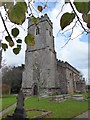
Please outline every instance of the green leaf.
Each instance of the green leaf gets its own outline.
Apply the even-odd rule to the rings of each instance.
[[[24,6],[21,6],[23,5],[19,3],[15,3],[17,4],[13,6],[12,9],[9,9],[8,14],[8,16],[11,22],[12,22],[19,25],[23,24],[23,22],[24,22],[26,17],[25,14],[25,10]]]
[[[85,14],[89,12],[90,8],[89,7],[90,2],[79,2],[76,0],[74,0],[74,4],[78,12]]]
[[[87,25],[88,28],[90,28],[90,21]]]
[[[3,0],[2,5],[2,6],[6,6],[7,9],[11,9],[14,5],[14,4],[13,0],[10,0],[6,2],[6,0]]]
[[[25,38],[25,43],[30,46],[34,46],[35,44],[35,39],[34,41],[35,38],[33,34],[28,34]]]
[[[32,22],[33,20],[34,24],[38,24],[38,18],[33,17]]]
[[[90,14],[83,14],[82,16],[83,20],[87,23],[90,22]]]
[[[13,49],[14,54],[17,54],[15,55],[19,54],[19,53],[21,49],[21,45],[17,45],[17,46],[18,47]]]
[[[21,45],[17,45],[17,49],[18,47],[21,51]]]
[[[19,54],[20,50],[20,48],[14,48],[13,50],[14,54],[17,54],[15,55]]]
[[[75,17],[75,14],[74,13],[70,13],[66,12],[68,13],[64,13],[61,18],[60,23],[60,25],[62,30],[72,22]]]
[[[90,28],[90,14],[83,14],[82,17],[85,23],[86,22],[87,23],[87,27]]]
[[[9,46],[12,47],[14,46],[14,42],[11,40],[10,36],[5,36],[6,41],[9,42]]]
[[[15,42],[20,43],[22,43],[22,41],[23,40],[19,39]]]
[[[5,36],[6,41],[8,42],[12,41],[11,40],[10,36]]]
[[[17,5],[21,7],[22,6],[25,13],[27,10],[27,5],[25,1],[21,1],[23,2],[17,2]]]
[[[13,28],[11,32],[11,34],[15,37],[17,37],[19,34],[19,29],[17,28]]]
[[[38,6],[37,8],[41,13],[43,9],[42,6]]]
[[[5,43],[2,43],[2,47],[4,50],[5,52],[6,50],[8,47],[9,46]]]

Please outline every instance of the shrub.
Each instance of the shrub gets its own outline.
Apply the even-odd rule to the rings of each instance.
[[[4,84],[3,83],[0,87],[0,89],[2,92],[2,94],[10,94],[10,87],[8,85]]]

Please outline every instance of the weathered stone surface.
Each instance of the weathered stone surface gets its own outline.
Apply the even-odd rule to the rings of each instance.
[[[64,94],[64,95],[52,96],[50,96],[49,100],[51,101],[62,102],[63,102],[71,97],[70,96],[69,94]]]
[[[42,87],[41,88],[41,93],[42,95],[47,94],[49,94],[49,92],[56,88],[56,82],[55,84],[56,76],[56,55],[54,49],[54,40],[52,31],[52,24],[47,15],[44,15],[44,17],[39,18],[39,22],[38,26],[40,31],[39,30],[39,34],[36,35],[36,30],[35,26],[32,22],[30,18],[29,21],[29,28],[28,32],[34,34],[35,36],[35,46],[33,47],[28,46],[27,48],[26,55],[26,61],[25,70],[23,74],[23,80],[22,84],[24,93],[28,94],[29,95],[33,95],[34,93],[34,86],[36,85],[38,89],[38,86]],[[49,33],[50,31],[51,33],[51,34]]]
[[[84,95],[74,95],[73,94],[72,99],[77,100],[84,101],[85,100],[83,96]]]
[[[7,118],[18,118],[23,119],[27,118],[26,112],[24,108],[24,100],[25,98],[23,93],[21,89],[17,97],[17,103],[16,108],[13,114],[12,115],[8,115]]]
[[[17,97],[17,109],[23,109],[24,106],[24,102],[25,98],[23,93],[21,89]]]
[[[61,94],[67,94],[65,93],[73,94],[78,91],[85,92],[86,87],[85,80],[83,81],[80,77],[80,72],[75,68],[69,64],[70,63],[64,62],[59,60],[57,63],[58,64],[57,69],[58,67],[58,73],[59,77],[60,87]]]
[[[76,82],[77,91],[82,92],[80,93],[85,92],[86,92],[86,87],[85,80],[80,80]]]

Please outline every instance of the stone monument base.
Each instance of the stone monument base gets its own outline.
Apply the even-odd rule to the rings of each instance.
[[[29,119],[25,116],[27,116],[26,113],[25,109],[18,109],[16,108],[13,114],[9,115],[7,115],[7,119],[9,119],[9,118],[13,120],[18,120],[16,119],[20,120],[18,119],[23,120],[21,119],[26,120],[27,120]]]
[[[13,114],[11,115],[7,115],[7,118],[10,118],[12,120],[16,120],[19,119],[17,120],[22,119],[20,120],[24,119],[28,119],[26,113],[25,109],[24,108],[24,99],[25,99],[24,95],[22,91],[22,89],[21,89],[17,97],[17,104],[16,109],[15,109]]]

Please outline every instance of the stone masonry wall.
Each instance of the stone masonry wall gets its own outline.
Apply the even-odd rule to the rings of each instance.
[[[65,72],[66,68],[65,70],[65,65],[63,61],[57,61],[57,66],[59,77],[58,77],[60,85],[60,90],[61,94],[66,94],[67,92],[67,87],[66,74],[66,70]]]
[[[86,92],[86,86],[85,81],[82,80],[78,81],[77,81],[76,85],[77,83],[76,87],[77,85],[77,91],[80,91],[81,93]]]

